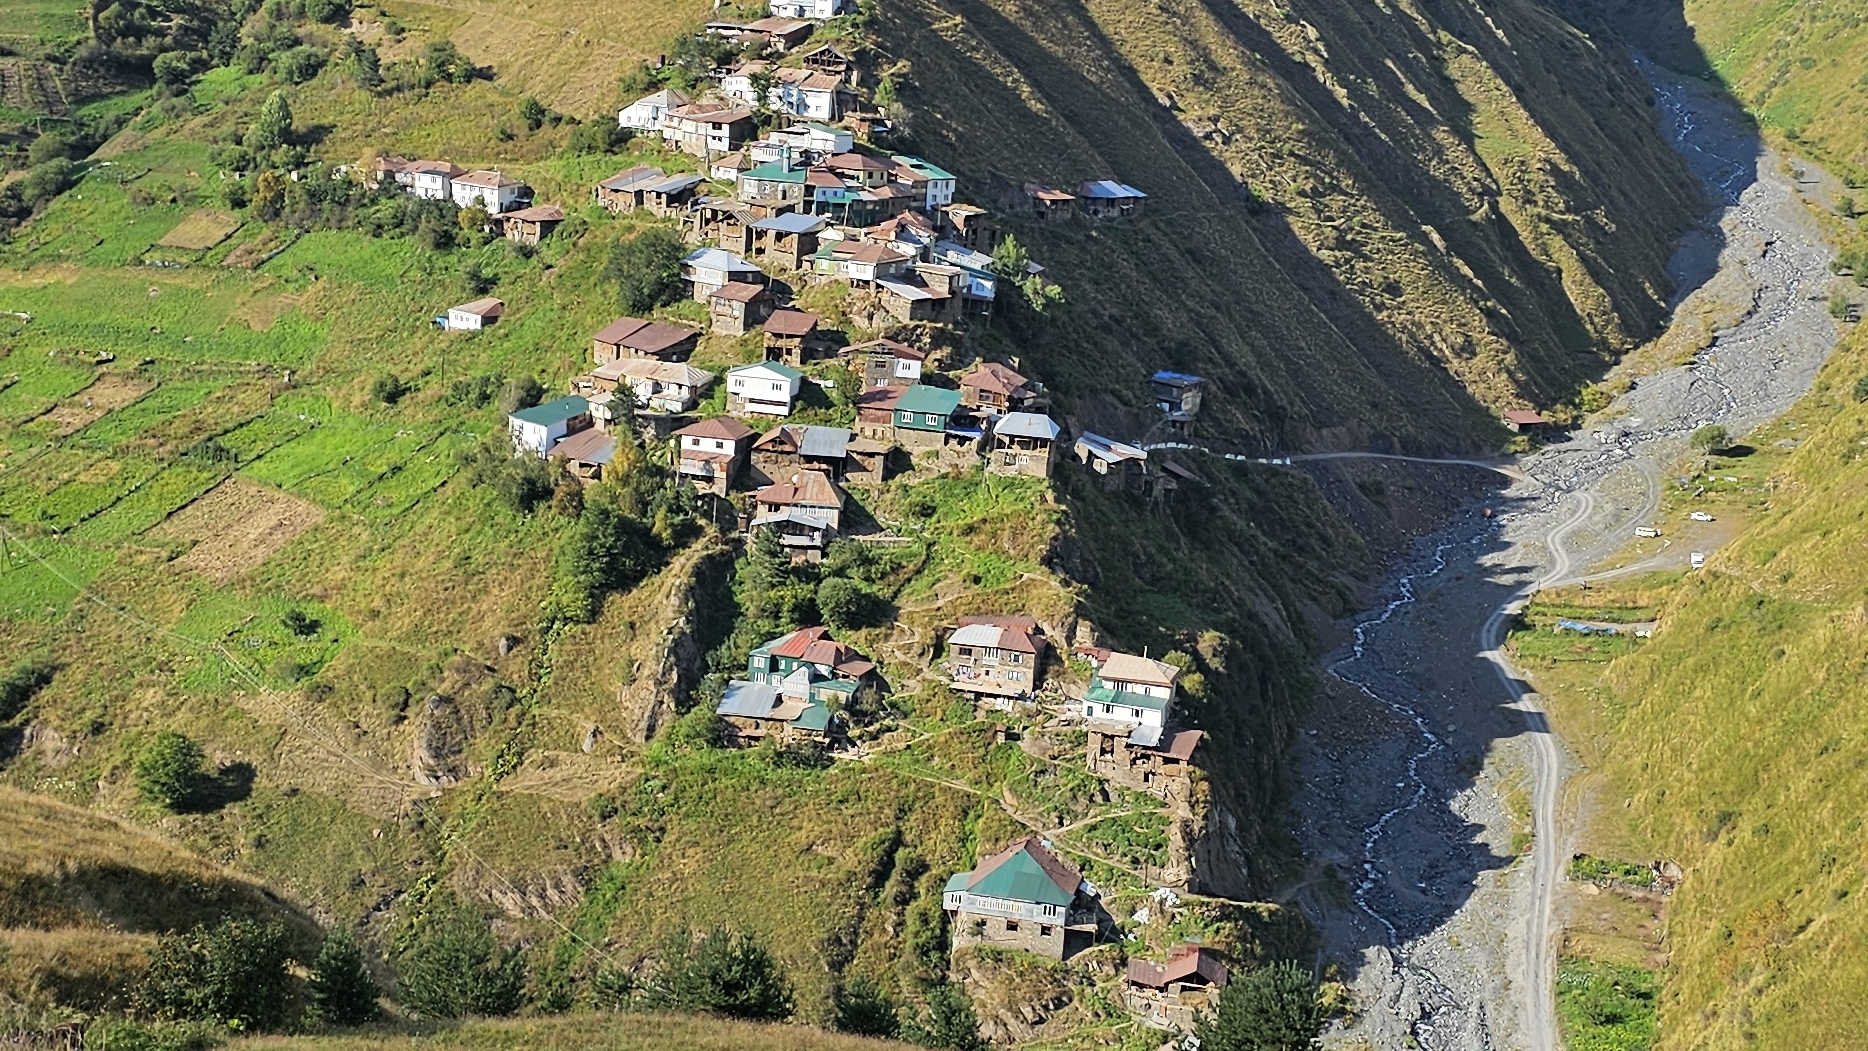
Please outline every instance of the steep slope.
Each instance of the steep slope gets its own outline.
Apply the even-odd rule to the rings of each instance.
[[[1658,628],[1649,644],[1610,663],[1600,676],[1554,671],[1538,682],[1558,692],[1591,757],[1599,806],[1594,849],[1676,860],[1686,872],[1667,914],[1667,958],[1661,995],[1660,1048],[1839,1047],[1853,1043],[1868,981],[1860,946],[1868,933],[1860,828],[1868,797],[1859,769],[1868,761],[1868,726],[1858,704],[1868,672],[1861,643],[1868,620],[1868,598],[1859,569],[1868,511],[1868,333],[1857,332],[1838,350],[1813,392],[1786,420],[1747,440],[1761,448],[1796,443],[1783,466],[1750,497],[1726,497],[1735,517],[1746,498],[1762,504],[1762,515],[1698,573],[1668,591],[1624,596],[1630,606],[1659,597]],[[1755,478],[1756,466],[1737,458],[1715,467]]]
[[[1151,194],[1148,217],[1127,227],[1017,226],[1073,297],[1073,309],[1029,350],[1047,374],[1081,397],[1109,391],[1130,402],[1143,370],[1170,365],[1220,378],[1214,414],[1238,439],[1269,448],[1396,441],[1423,447],[1473,446],[1489,434],[1483,409],[1562,400],[1661,320],[1670,289],[1662,271],[1670,238],[1697,212],[1697,191],[1652,128],[1646,91],[1617,43],[1596,41],[1533,3],[1502,4],[1489,18],[1461,5],[1407,4],[1379,9],[1324,0],[1294,3],[1124,5],[912,0],[878,7],[875,29],[901,80],[914,143],[950,163],[988,202],[1017,207],[1025,179],[1073,188],[1081,178],[1120,178]]]

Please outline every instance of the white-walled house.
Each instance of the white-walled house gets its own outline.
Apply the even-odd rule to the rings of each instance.
[[[895,155],[890,159],[926,181],[925,201],[919,203],[923,210],[931,212],[952,204],[957,186],[957,180],[954,175],[918,157],[903,155]]]
[[[769,9],[772,16],[782,18],[817,20],[825,20],[837,17],[849,11],[854,5],[843,0],[770,0]]]
[[[1151,746],[1160,739],[1175,697],[1175,683],[1181,670],[1170,664],[1126,653],[1111,653],[1093,674],[1083,702],[1084,719],[1096,722],[1121,724],[1132,727],[1131,742]]]
[[[409,192],[418,198],[442,200],[452,199],[452,179],[467,174],[465,170],[447,161],[416,160],[406,166],[411,179]]]
[[[771,133],[768,137],[773,142],[809,153],[828,156],[851,152],[854,144],[853,133],[847,130],[818,122],[792,125],[784,130]]]
[[[489,297],[449,308],[443,318],[438,319],[445,329],[452,331],[478,331],[495,323],[503,315],[504,301]]]
[[[519,199],[526,187],[523,183],[505,176],[496,169],[472,171],[452,178],[451,185],[452,198],[458,207],[467,208],[477,202],[491,215],[497,215],[506,211]]]
[[[735,367],[728,371],[728,411],[737,415],[756,414],[782,417],[790,415],[805,375],[798,370],[778,362],[764,362]]]
[[[688,104],[690,100],[688,96],[674,89],[663,89],[639,99],[620,110],[618,116],[618,123],[620,127],[641,131],[658,131],[661,127],[663,118],[668,111]]]
[[[515,452],[545,458],[556,443],[567,435],[588,428],[592,423],[588,401],[580,395],[570,395],[509,414],[509,431]]]
[[[720,248],[703,247],[690,252],[681,263],[682,279],[690,283],[692,299],[704,302],[711,298],[714,292],[732,283],[744,283],[764,286],[770,281],[761,269],[744,258]]]

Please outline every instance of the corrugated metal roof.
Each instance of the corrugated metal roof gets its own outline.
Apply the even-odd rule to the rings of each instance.
[[[976,895],[1065,907],[1071,904],[1082,881],[1081,874],[1059,859],[1034,836],[1020,841],[1007,850],[984,861],[974,870],[972,879],[964,889]]]
[[[1022,412],[1012,412],[1001,419],[994,429],[995,434],[1002,437],[1022,437],[1046,440],[1055,440],[1061,430],[1058,424],[1046,415]]]
[[[897,410],[921,413],[931,413],[944,416],[951,415],[959,405],[961,396],[958,391],[914,383],[905,390],[896,404]]]
[[[736,716],[754,718],[767,718],[778,703],[778,690],[770,684],[733,680],[728,683],[716,713],[723,716]]]
[[[819,426],[805,426],[800,444],[800,454],[804,456],[837,459],[844,458],[852,432],[843,428]]]
[[[568,395],[533,407],[513,412],[509,418],[530,424],[548,425],[565,421],[588,412],[588,402],[580,395]]]
[[[753,228],[791,234],[815,232],[824,228],[829,222],[824,217],[793,212],[768,217],[758,220],[752,224]],[[753,169],[754,173],[761,169]]]

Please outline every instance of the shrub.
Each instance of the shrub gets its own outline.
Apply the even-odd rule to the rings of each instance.
[[[499,398],[499,408],[502,414],[508,414],[538,405],[542,399],[545,392],[544,388],[535,377],[527,375],[515,378],[504,385]]]
[[[187,737],[175,731],[163,731],[155,736],[137,758],[133,766],[133,774],[140,795],[147,801],[161,805],[173,811],[180,811],[195,800],[204,780],[203,764],[204,755],[199,745]]]
[[[860,978],[845,985],[836,996],[834,1025],[837,1030],[860,1035],[888,1038],[896,1036],[900,1028],[897,1004],[874,982],[865,978]]]
[[[604,273],[605,277],[616,285],[621,309],[633,313],[645,313],[679,298],[681,291],[680,265],[687,248],[675,233],[655,226],[613,246]]]
[[[438,40],[427,45],[418,62],[417,86],[428,87],[441,82],[464,84],[473,80],[481,71],[448,40]]]
[[[502,377],[496,374],[482,374],[454,381],[450,386],[445,399],[447,404],[479,409],[491,405],[499,393],[504,382]]]
[[[326,52],[316,47],[302,45],[274,54],[271,59],[273,70],[289,84],[301,84],[311,80],[321,71],[327,60]]]
[[[396,374],[392,372],[386,372],[375,377],[370,384],[369,391],[371,398],[385,405],[394,405],[410,391],[410,386]]]
[[[1868,374],[1858,378],[1853,386],[1852,392],[1853,400],[1859,403],[1860,402],[1868,401]]]
[[[512,1014],[522,1005],[525,981],[524,960],[519,947],[500,948],[484,916],[464,908],[456,908],[441,915],[427,917],[428,924],[397,960],[402,1001],[411,1010],[430,1017],[501,1016]]]
[[[716,1014],[736,1018],[779,1022],[792,1014],[793,1002],[789,984],[774,958],[754,936],[734,935],[717,926],[697,941],[685,930],[666,946],[656,980],[644,993],[648,1006]]]
[[[316,1019],[329,1024],[349,1026],[362,1024],[373,1020],[379,1015],[378,988],[366,965],[361,951],[354,940],[345,932],[337,932],[327,938],[312,967],[308,987],[311,1012]]]
[[[279,924],[228,918],[211,928],[198,925],[188,932],[161,936],[150,955],[150,964],[135,993],[135,1003],[141,1012],[165,1021],[201,1021],[238,1028],[264,1030],[277,1028],[284,1022],[290,997],[285,929]]]
[[[1294,961],[1284,961],[1234,978],[1219,994],[1216,1014],[1197,1028],[1202,1051],[1306,1051],[1315,1047],[1328,1013],[1310,972]]]
[[[1690,440],[1691,447],[1698,451],[1710,453],[1727,448],[1730,444],[1729,434],[1723,426],[1708,424],[1700,427],[1693,431]]]
[[[835,630],[841,631],[876,626],[884,622],[888,615],[888,603],[876,591],[861,583],[844,577],[834,577],[820,582],[816,592],[817,606],[826,624]]]
[[[928,995],[926,1009],[919,1018],[903,1026],[900,1036],[908,1042],[927,1047],[949,1049],[953,1051],[984,1051],[989,1046],[978,1034],[978,1019],[970,1000],[964,991],[948,984],[934,986]]]
[[[544,125],[548,116],[547,110],[537,98],[532,96],[528,96],[520,102],[518,109],[518,117],[529,131],[536,131]]]
[[[295,636],[305,638],[315,636],[322,626],[320,621],[306,614],[300,610],[295,608],[288,611],[280,617],[281,624]]]
[[[0,678],[0,721],[9,720],[18,715],[43,688],[51,682],[57,671],[56,666],[49,661],[41,659],[27,659],[15,664],[5,676]]]
[[[504,432],[496,432],[478,445],[461,452],[460,457],[468,484],[491,488],[502,501],[521,514],[528,514],[540,503],[551,497],[553,489],[549,472],[545,462],[533,456],[514,456]]]

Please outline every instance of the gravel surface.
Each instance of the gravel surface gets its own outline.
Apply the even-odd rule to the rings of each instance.
[[[1360,1006],[1354,1019],[1328,1034],[1329,1046],[1464,1051],[1554,1048],[1551,900],[1567,850],[1555,809],[1565,758],[1528,689],[1495,649],[1503,613],[1531,588],[1573,578],[1627,542],[1634,526],[1652,520],[1667,470],[1684,455],[1691,430],[1712,421],[1739,435],[1781,413],[1805,391],[1839,335],[1824,306],[1831,252],[1778,157],[1761,148],[1741,115],[1700,88],[1643,65],[1657,89],[1664,129],[1720,206],[1701,230],[1683,240],[1674,262],[1684,295],[1678,315],[1717,316],[1716,338],[1690,362],[1646,377],[1569,441],[1540,450],[1517,464],[1528,476],[1492,500],[1494,519],[1471,507],[1442,531],[1419,541],[1375,610],[1352,625],[1353,643],[1328,659],[1329,678],[1299,743],[1296,803],[1312,876],[1297,896],[1323,931],[1327,953],[1348,972]]]

